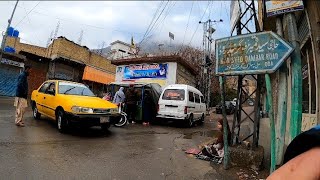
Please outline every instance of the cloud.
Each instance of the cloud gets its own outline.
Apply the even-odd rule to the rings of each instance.
[[[58,21],[60,21],[60,27],[58,32],[58,36],[64,36],[71,40],[77,42],[79,38],[81,30],[84,31],[82,43],[92,49],[98,48],[103,42],[107,45],[116,40],[121,40],[129,43],[132,36],[136,42],[141,41],[152,19],[160,4],[163,3],[157,14],[163,9],[165,2],[157,1],[72,1],[41,1],[39,5],[27,16],[25,15],[39,2],[25,1],[20,1],[12,22],[12,26],[16,26],[18,22],[22,21],[17,27],[24,42],[42,46],[46,46],[46,44],[51,32],[55,30]],[[229,31],[228,6],[229,2],[217,1],[210,1],[210,7],[206,8],[209,1],[170,1],[152,30],[148,35],[153,35],[151,39],[155,41],[162,42],[169,41],[168,33],[171,32],[175,34],[175,43],[182,43],[184,38],[185,43],[189,43],[193,34],[195,34],[190,45],[200,46],[202,41],[203,28],[198,23],[207,8],[207,13],[203,16],[203,20],[212,19],[224,19],[223,23],[214,25],[217,30],[214,36],[216,38],[229,35],[225,32]],[[5,17],[0,19],[0,30],[3,31],[7,25],[6,17],[9,18],[15,3],[14,1],[0,1],[0,17]],[[192,10],[188,24],[188,20],[191,6]]]

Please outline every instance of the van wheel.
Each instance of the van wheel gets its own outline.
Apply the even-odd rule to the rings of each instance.
[[[200,126],[201,125],[203,125],[205,120],[205,115],[203,113],[199,121]]]
[[[194,117],[193,119],[193,114],[191,114],[188,119],[187,121],[187,125],[188,127],[192,127],[193,125]]]

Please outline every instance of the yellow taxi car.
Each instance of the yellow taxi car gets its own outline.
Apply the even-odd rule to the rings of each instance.
[[[58,80],[50,80],[43,83],[38,89],[33,91],[31,96],[31,100],[33,111],[33,115],[35,119],[40,119],[41,115],[47,116],[51,119],[56,121],[57,129],[61,132],[65,132],[69,128],[72,123],[76,122],[89,127],[99,125],[103,130],[107,130],[110,126],[110,116],[117,116],[118,112],[118,108],[116,105],[95,96],[89,88],[83,84],[68,81]]]

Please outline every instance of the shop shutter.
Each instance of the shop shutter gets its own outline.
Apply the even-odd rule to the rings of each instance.
[[[0,96],[15,96],[16,92],[16,88],[19,74],[20,74],[20,68],[18,67],[1,64],[0,73]]]
[[[59,63],[56,63],[55,72],[55,79],[57,79],[73,81],[73,68],[67,65]]]

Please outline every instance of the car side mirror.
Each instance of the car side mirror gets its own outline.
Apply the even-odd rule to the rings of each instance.
[[[55,90],[51,89],[49,89],[48,88],[47,93],[51,95],[55,95]]]

